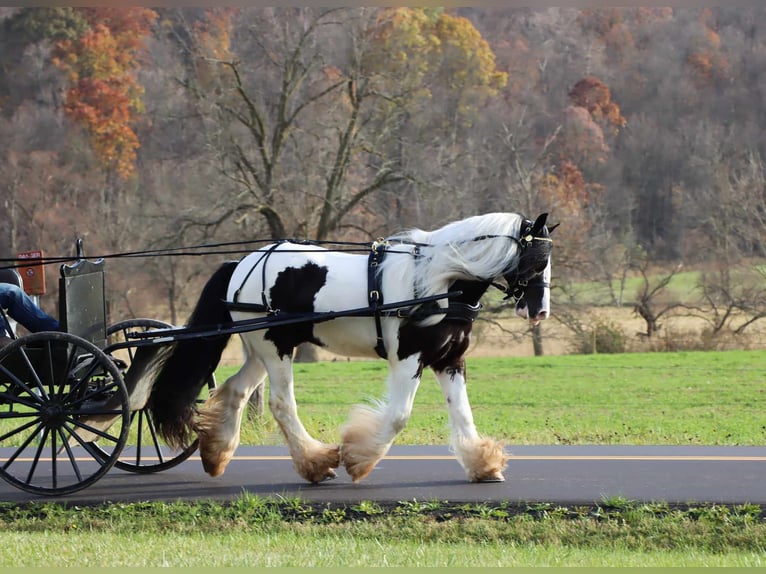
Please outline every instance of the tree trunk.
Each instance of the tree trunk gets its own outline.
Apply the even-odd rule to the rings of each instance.
[[[542,325],[539,323],[532,328],[532,338],[534,353],[535,356],[541,356],[544,354],[543,349],[543,342]]]
[[[252,393],[248,400],[248,408],[247,415],[249,419],[257,419],[262,417],[265,411],[265,383],[262,382]]]

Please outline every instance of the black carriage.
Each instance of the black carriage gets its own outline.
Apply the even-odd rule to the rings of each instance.
[[[61,266],[59,284],[60,331],[40,332],[16,338],[0,350],[0,477],[19,488],[32,493],[46,495],[63,495],[89,487],[114,466],[127,471],[145,473],[168,469],[187,459],[196,449],[196,443],[181,451],[173,451],[160,440],[146,405],[146,396],[138,397],[129,391],[124,379],[137,347],[131,340],[135,333],[158,332],[172,327],[167,323],[151,319],[130,319],[108,326],[103,258],[92,262],[80,257],[74,264]],[[3,269],[0,281],[22,285],[19,274],[14,269]],[[216,381],[211,377],[207,384],[212,389]]]

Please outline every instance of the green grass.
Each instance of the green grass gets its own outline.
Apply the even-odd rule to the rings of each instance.
[[[68,508],[54,501],[18,506],[0,503],[0,566],[92,567],[109,566],[289,566],[293,567],[446,566],[766,566],[766,521],[764,510],[755,505],[671,507],[662,502],[639,503],[613,497],[596,505],[565,508],[543,503],[528,507],[511,503],[458,505],[443,501],[411,500],[385,507],[369,501],[343,506],[284,499],[264,499],[246,494],[228,504],[197,502],[115,504]],[[766,441],[766,351],[729,351],[608,355],[590,355],[468,360],[468,388],[479,430],[513,444],[662,444],[763,445]],[[334,442],[351,406],[384,396],[387,370],[384,362],[337,362],[295,365],[295,385],[300,415],[310,432],[325,441]],[[427,372],[415,401],[413,415],[396,444],[447,444],[447,412],[437,383]],[[242,444],[284,444],[269,413],[260,421],[245,420]],[[220,385],[237,367],[221,367],[216,374]]]
[[[675,301],[689,304],[698,302],[700,296],[698,285],[701,273],[697,271],[686,271],[675,274],[663,291],[662,300]],[[603,282],[582,282],[572,286],[570,296],[575,297],[578,302],[585,304],[592,304],[601,305],[610,301],[609,294],[609,287]],[[622,296],[624,300],[634,300],[639,290],[643,287],[644,281],[641,277],[628,277],[622,289]],[[620,280],[614,279],[611,283],[611,290],[619,297],[621,287]],[[650,278],[651,286],[655,286],[664,275]]]
[[[602,355],[580,355],[494,359],[476,358],[467,361],[468,390],[478,430],[512,444],[565,444],[758,445],[766,443],[766,426],[763,414],[766,407],[766,351],[728,351]],[[295,388],[299,414],[310,433],[327,442],[336,442],[350,407],[384,396],[387,365],[382,362],[326,362],[295,365]],[[397,437],[396,444],[446,444],[449,436],[446,407],[436,380],[426,371],[414,403],[413,414],[404,431]],[[284,444],[270,413],[262,420],[243,424],[243,444]],[[225,366],[216,373],[220,385],[237,368]]]
[[[294,567],[443,566],[764,566],[766,527],[760,508],[754,505],[671,508],[663,504],[641,504],[615,498],[594,506],[569,508],[543,504],[527,507],[504,504],[454,505],[443,502],[401,502],[384,509],[372,503],[351,506],[309,505],[295,499],[276,501],[245,495],[226,505],[207,502],[181,503],[123,504],[67,509],[52,503],[25,506],[0,505],[0,566],[92,567],[97,566],[290,566]]]
[[[701,298],[700,281],[702,277],[702,271],[681,271],[672,276],[668,284],[657,297],[664,302],[675,302],[692,305],[700,302]],[[602,305],[611,303],[609,287],[604,281],[586,281],[571,285],[567,295],[582,304]],[[737,267],[732,270],[732,284],[758,282],[763,275],[766,265],[754,265],[750,267]],[[637,276],[626,277],[625,283],[622,287],[622,300],[631,301],[635,300],[637,293],[644,287],[644,278]],[[651,289],[670,273],[667,273],[656,273],[649,278]],[[612,291],[619,298],[621,286],[619,279],[612,279],[611,284]]]

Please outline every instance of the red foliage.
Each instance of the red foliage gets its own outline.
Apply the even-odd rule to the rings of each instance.
[[[54,61],[69,74],[70,85],[66,96],[65,111],[69,117],[86,128],[91,136],[93,147],[107,169],[113,169],[123,178],[131,177],[135,169],[136,150],[140,145],[132,124],[143,109],[141,98],[143,92],[136,75],[144,39],[149,34],[156,15],[154,11],[144,8],[93,7],[79,9],[90,24],[90,29],[77,40],[61,42],[55,48]]]

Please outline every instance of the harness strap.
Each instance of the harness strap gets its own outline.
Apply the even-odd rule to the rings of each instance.
[[[413,321],[421,321],[432,315],[445,315],[444,320],[451,321],[472,322],[477,318],[479,313],[483,307],[480,303],[473,305],[461,302],[451,301],[446,309],[434,303],[423,305],[412,311],[405,313],[400,313],[397,317]]]
[[[238,289],[234,292],[233,302],[238,304],[239,293],[257,267],[262,263],[262,283],[263,289],[261,293],[262,303],[264,311],[273,312],[267,300],[265,291],[266,279],[266,265],[268,258],[276,249],[280,245],[286,241],[280,240],[268,248],[261,256],[250,269],[244,278]]]
[[[383,339],[381,317],[381,313],[378,307],[383,304],[383,298],[378,270],[378,266],[383,260],[386,254],[386,249],[387,243],[380,241],[372,242],[371,250],[368,257],[368,303],[373,314],[376,331],[376,339],[375,352],[382,358],[387,358],[386,348]]]

